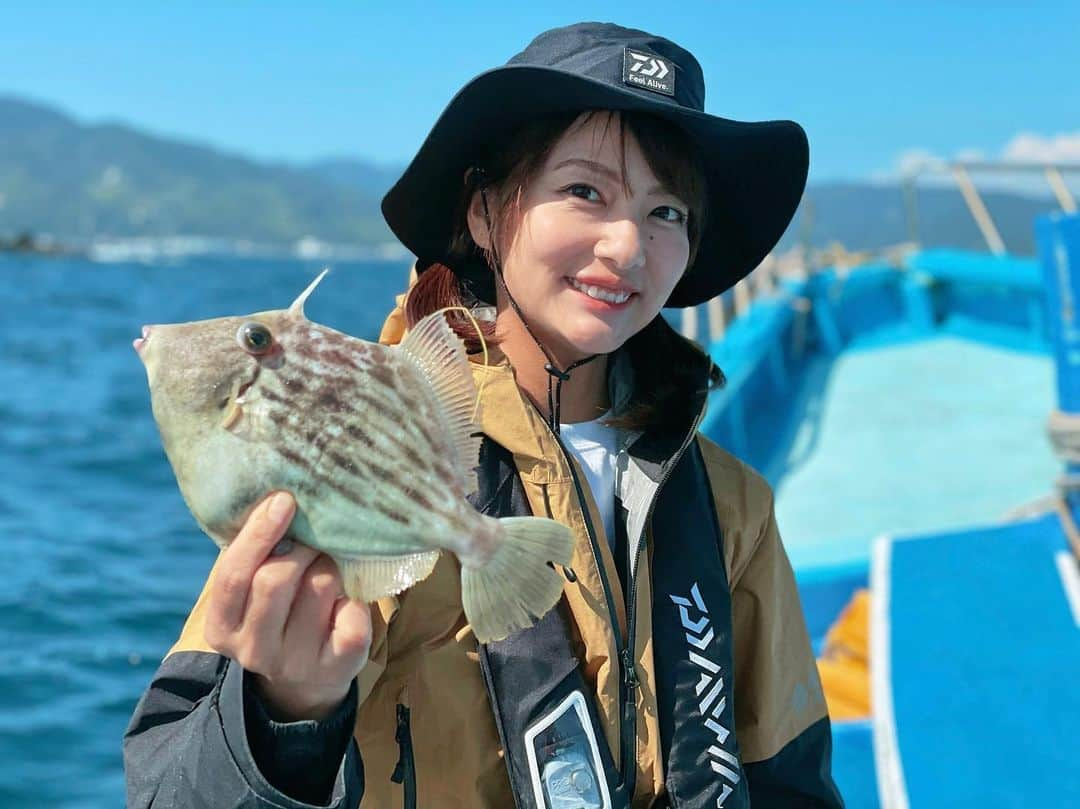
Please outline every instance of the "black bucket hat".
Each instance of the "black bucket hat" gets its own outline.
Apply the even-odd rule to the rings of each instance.
[[[402,243],[418,257],[418,268],[446,257],[467,169],[481,162],[488,146],[528,121],[551,113],[591,109],[647,112],[681,127],[699,147],[705,164],[707,201],[698,254],[665,305],[681,307],[699,304],[728,289],[757,266],[779,240],[795,212],[804,189],[808,170],[808,144],[803,128],[791,121],[742,122],[704,114],[705,87],[701,68],[694,56],[668,39],[606,23],[580,23],[542,33],[508,63],[474,78],[450,101],[409,166],[381,202],[384,218]]]

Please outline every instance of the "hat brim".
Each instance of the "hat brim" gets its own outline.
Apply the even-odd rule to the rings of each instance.
[[[682,107],[665,95],[619,87],[553,68],[511,65],[494,69],[473,79],[451,100],[402,176],[383,199],[382,210],[387,223],[402,243],[424,262],[442,259],[451,238],[465,171],[481,157],[489,144],[527,121],[555,112],[594,109],[646,112],[677,124],[699,145],[706,171],[707,211],[697,255],[665,305],[679,308],[699,304],[725,291],[754,269],[776,244],[793,217],[805,187],[809,159],[806,133],[793,121],[740,122]]]

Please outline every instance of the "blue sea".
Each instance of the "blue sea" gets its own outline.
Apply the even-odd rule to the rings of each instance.
[[[286,307],[325,265],[319,262],[198,257],[159,264],[101,264],[79,259],[0,256],[0,534],[8,550],[0,596],[0,807],[120,807],[124,802],[121,738],[136,702],[176,637],[217,552],[186,509],[163,451],[151,413],[145,373],[130,343],[144,324],[185,321]],[[406,287],[407,262],[338,262],[305,307],[310,318],[360,337],[374,340],[396,294]]]

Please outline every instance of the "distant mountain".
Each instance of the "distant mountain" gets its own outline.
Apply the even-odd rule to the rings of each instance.
[[[862,183],[821,183],[808,187],[794,221],[781,242],[780,249],[784,250],[800,243],[802,228],[808,228],[810,245],[819,247],[838,241],[850,250],[876,249],[910,240],[903,196],[898,186]],[[919,240],[924,246],[949,246],[982,251],[988,248],[958,189],[943,187],[918,187],[916,193],[916,216]],[[1052,196],[1040,197],[980,189],[980,195],[1009,251],[1021,255],[1034,254],[1034,220],[1037,215],[1059,209]]]
[[[394,241],[379,212],[379,201],[402,169],[348,158],[333,158],[302,165],[262,163],[202,145],[146,134],[122,124],[83,124],[50,107],[0,95],[0,241],[25,231],[50,234],[62,243],[85,244],[101,238],[196,236],[212,239],[286,245],[308,237],[341,245],[374,246]],[[799,243],[805,230],[813,247],[838,241],[851,250],[879,248],[908,240],[900,189],[871,183],[823,183],[809,186],[797,217],[779,245],[782,251]],[[917,194],[920,235],[924,244],[985,249],[985,245],[957,190],[924,186]],[[987,192],[982,195],[1010,251],[1033,253],[1032,222],[1037,214],[1056,208],[1052,200],[1000,192]]]
[[[394,241],[377,206],[396,171],[351,160],[336,160],[301,166],[261,163],[205,146],[145,134],[118,124],[84,125],[49,107],[0,96],[0,236],[26,231],[49,233],[63,241],[85,243],[97,237],[196,235],[215,239],[246,240],[262,243],[291,243],[305,236],[340,244],[373,245]]]
[[[307,164],[306,169],[313,174],[341,187],[348,188],[371,198],[378,202],[396,181],[404,170],[404,166],[382,166],[355,159],[343,157],[325,159]]]

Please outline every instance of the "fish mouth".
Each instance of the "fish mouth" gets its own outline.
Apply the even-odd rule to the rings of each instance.
[[[137,353],[141,355],[144,348],[149,340],[151,332],[151,327],[147,325],[143,325],[141,329],[141,337],[134,339],[132,344]]]
[[[246,402],[244,396],[258,379],[261,366],[256,366],[255,372],[249,380],[241,382],[238,378],[234,383],[233,390],[228,400],[222,422],[222,427],[227,430],[233,427],[240,418],[243,412],[243,406]]]

